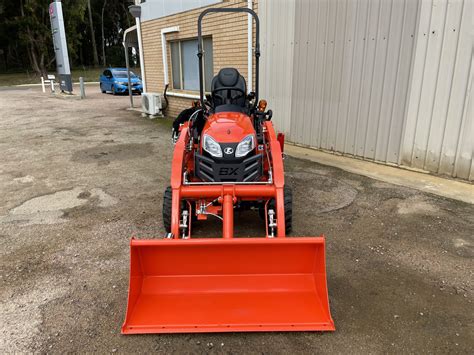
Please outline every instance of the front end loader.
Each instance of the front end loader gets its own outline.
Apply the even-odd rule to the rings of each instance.
[[[198,47],[200,90],[200,105],[174,134],[175,142],[170,185],[165,191],[163,205],[163,221],[167,234],[163,239],[131,240],[130,284],[126,318],[121,330],[123,334],[258,331],[331,331],[335,329],[329,308],[326,278],[324,236],[286,238],[292,227],[292,189],[285,184],[282,154],[285,136],[274,133],[271,110],[266,111],[266,100],[258,101],[259,55],[259,21],[255,12],[246,8],[208,8],[198,18]],[[204,96],[203,74],[202,19],[207,13],[242,12],[252,15],[256,23],[255,59],[256,69],[255,92],[248,93],[245,80],[235,68],[222,68],[212,81],[210,95]],[[265,235],[260,238],[239,238],[234,236],[234,211],[240,209],[257,210],[265,226]],[[222,238],[195,238],[192,234],[192,224],[213,218],[222,222]]]

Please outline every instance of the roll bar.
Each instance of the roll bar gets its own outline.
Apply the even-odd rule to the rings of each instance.
[[[208,8],[202,12],[199,16],[198,21],[198,51],[197,55],[199,59],[199,75],[200,95],[201,107],[205,107],[204,104],[204,95],[203,72],[203,64],[202,59],[203,55],[202,36],[202,21],[203,17],[209,13],[219,13],[217,12],[226,13],[246,13],[250,14],[254,18],[256,26],[256,35],[255,52],[256,66],[255,89],[255,98],[254,107],[256,106],[258,101],[259,85],[259,59],[260,55],[259,34],[259,19],[256,13],[252,10],[248,8]],[[250,67],[249,70],[253,70]]]

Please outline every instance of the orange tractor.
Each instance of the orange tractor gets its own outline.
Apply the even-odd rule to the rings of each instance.
[[[259,21],[255,12],[246,8],[210,8],[202,12],[198,20],[198,47],[200,90],[200,106],[179,128],[177,132],[172,165],[171,184],[164,193],[163,210],[163,221],[168,233],[164,239],[131,240],[130,286],[126,318],[122,328],[123,334],[258,331],[330,331],[335,329],[329,308],[326,282],[324,237],[285,237],[292,227],[292,192],[285,182],[282,156],[284,136],[275,134],[271,111],[265,111],[266,101],[258,101],[259,57]],[[213,12],[243,12],[252,15],[256,24],[255,58],[256,62],[255,92],[247,93],[245,80],[235,68],[222,68],[212,81],[211,94],[205,97],[203,83],[203,56],[201,23],[204,16]],[[265,236],[261,238],[234,238],[234,211],[245,208],[257,209],[265,222]],[[222,238],[192,238],[192,224],[199,220],[205,220],[211,216],[222,222]]]

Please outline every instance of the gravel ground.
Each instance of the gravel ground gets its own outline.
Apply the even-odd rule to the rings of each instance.
[[[327,237],[328,286],[332,313],[337,329],[335,333],[252,333],[122,336],[119,331],[125,312],[128,283],[128,242],[132,234],[142,237],[162,236],[161,205],[163,191],[169,180],[172,151],[170,140],[170,122],[166,120],[149,121],[136,112],[126,111],[128,97],[103,95],[89,86],[87,100],[54,98],[35,89],[0,91],[0,352],[166,352],[192,353],[209,352],[257,353],[471,353],[474,346],[473,302],[474,206],[374,180],[295,158],[286,159],[287,179],[294,188],[294,235],[310,236],[324,233]],[[254,211],[236,214],[236,235],[262,235],[264,228]],[[219,235],[219,223],[214,221],[193,228],[198,236]]]

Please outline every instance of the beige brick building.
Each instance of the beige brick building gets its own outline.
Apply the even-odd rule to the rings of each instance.
[[[248,1],[226,0],[222,1],[206,1],[212,5],[200,7],[158,18],[147,20],[146,13],[141,24],[146,85],[148,92],[163,93],[165,86],[165,79],[162,42],[162,29],[173,29],[173,31],[165,34],[169,84],[167,95],[169,102],[167,115],[174,118],[182,109],[190,107],[192,100],[196,100],[199,95],[197,83],[197,39],[197,22],[199,14],[207,7],[248,7]],[[207,15],[203,21],[203,30],[205,57],[206,88],[210,83],[210,78],[218,72],[221,68],[231,66],[237,68],[244,77],[248,79],[248,14],[217,13]],[[258,0],[253,0],[252,4],[254,11],[258,12]],[[144,12],[148,9],[142,5]],[[198,6],[200,1],[195,1]]]
[[[149,92],[164,92],[164,79],[161,30],[180,28],[165,35],[168,70],[170,107],[167,114],[172,117],[198,97],[196,47],[197,17],[205,7],[253,7],[260,17],[260,96],[268,101],[277,130],[286,134],[287,140],[305,146],[385,164],[413,168],[474,181],[474,103],[472,52],[473,47],[471,14],[474,7],[474,1],[422,0],[394,1],[380,0],[352,1],[302,0],[256,0],[251,1],[225,0],[148,0],[142,4],[142,32],[146,85]],[[205,16],[203,24],[206,82],[224,66],[235,66],[247,80],[248,57],[248,19],[246,14],[219,14]]]

